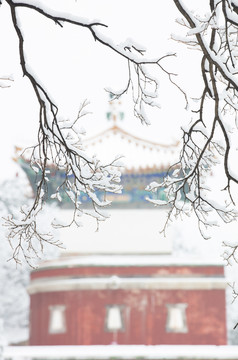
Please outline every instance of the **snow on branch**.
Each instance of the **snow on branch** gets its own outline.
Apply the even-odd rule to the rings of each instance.
[[[39,107],[39,121],[38,144],[32,148],[31,163],[32,169],[41,175],[37,185],[36,197],[32,206],[27,208],[22,208],[18,218],[10,216],[5,219],[5,224],[9,229],[8,237],[14,249],[13,259],[19,263],[21,253],[29,263],[30,253],[37,255],[37,251],[34,245],[35,238],[41,245],[46,242],[61,246],[49,233],[45,233],[38,228],[36,220],[47,198],[47,183],[49,179],[47,175],[47,167],[50,163],[65,173],[65,178],[52,196],[61,201],[63,191],[73,203],[75,208],[72,222],[80,227],[79,219],[83,212],[93,217],[98,221],[104,220],[107,216],[102,209],[110,203],[106,198],[102,200],[97,195],[97,191],[118,193],[121,191],[119,166],[116,159],[109,164],[103,164],[97,159],[88,157],[82,146],[81,135],[77,127],[77,122],[85,113],[86,101],[80,107],[77,119],[73,122],[61,121],[58,116],[58,105],[54,103],[51,95],[32,70],[25,53],[24,44],[24,36],[18,16],[18,9],[25,8],[38,13],[52,21],[58,26],[63,27],[65,23],[78,27],[86,28],[92,35],[94,40],[109,48],[124,58],[128,61],[128,82],[124,90],[120,93],[113,92],[115,97],[119,97],[131,87],[134,101],[134,114],[143,122],[148,123],[145,106],[159,106],[156,101],[159,83],[155,76],[148,72],[146,65],[158,66],[168,76],[171,82],[174,74],[167,72],[161,62],[168,57],[176,55],[171,53],[163,55],[155,59],[147,59],[145,50],[130,40],[118,45],[104,35],[101,29],[108,26],[97,21],[89,21],[74,14],[66,14],[51,8],[46,5],[42,6],[30,1],[21,1],[5,0],[10,7],[13,24],[18,37],[20,61],[23,73],[30,81],[38,101]],[[83,210],[79,201],[79,196],[82,192],[88,195],[92,202],[92,210]],[[22,245],[27,242],[27,247]]]
[[[77,219],[84,213],[94,217],[98,221],[104,220],[107,216],[101,209],[111,203],[105,199],[100,199],[95,191],[121,193],[119,165],[117,159],[108,164],[103,164],[95,157],[92,158],[88,156],[83,148],[81,136],[82,135],[78,129],[77,123],[79,119],[87,114],[86,108],[89,102],[85,101],[80,107],[77,118],[73,121],[63,121],[58,118],[58,107],[52,100],[50,95],[37,78],[37,76],[29,70],[24,50],[24,38],[17,17],[16,8],[26,4],[16,3],[7,0],[11,9],[12,19],[19,41],[20,60],[24,76],[29,79],[36,95],[39,106],[39,121],[38,144],[31,148],[31,154],[30,159],[32,169],[39,174],[35,199],[32,206],[22,208],[17,218],[10,215],[5,219],[5,225],[8,229],[8,238],[13,248],[13,258],[18,263],[22,254],[29,265],[32,254],[38,256],[37,247],[34,245],[37,240],[43,250],[43,243],[49,243],[59,246],[63,245],[54,239],[51,233],[46,233],[38,227],[37,218],[42,209],[47,198],[47,193],[48,171],[49,164],[64,172],[65,176],[61,184],[55,191],[54,197],[60,201],[62,196],[62,192],[67,195],[70,200],[74,205],[74,213],[72,221],[78,226],[82,225]],[[83,210],[78,196],[82,193],[87,194],[92,203],[92,210]],[[59,23],[63,19],[54,19]]]
[[[11,86],[11,82],[13,82],[14,81],[12,77],[10,76],[0,76],[0,88],[7,88]]]
[[[179,162],[172,167],[161,184],[152,183],[147,190],[156,192],[160,187],[165,188],[168,200],[162,204],[157,200],[149,200],[156,205],[164,205],[169,206],[168,217],[165,227],[175,218],[183,214],[188,215],[193,211],[197,217],[201,234],[205,238],[209,238],[207,230],[212,226],[217,225],[220,219],[226,223],[236,220],[238,215],[231,189],[231,183],[238,184],[238,175],[234,169],[234,157],[232,157],[236,148],[234,133],[238,133],[237,122],[238,99],[238,8],[235,3],[228,0],[210,1],[210,13],[203,16],[197,15],[185,6],[184,1],[180,0],[173,1],[184,18],[178,22],[189,29],[186,38],[174,36],[175,40],[183,43],[187,46],[192,46],[201,50],[203,55],[201,63],[201,75],[203,79],[204,87],[201,97],[197,102],[198,106],[192,110],[193,115],[191,124],[183,129],[183,144]],[[219,203],[208,184],[208,180],[214,169],[221,161],[226,182],[223,188],[223,197]],[[233,245],[225,244],[230,247],[227,260],[236,256],[238,244]]]
[[[175,5],[184,18],[177,21],[189,30],[186,37],[173,37],[178,41],[201,51],[203,55],[201,63],[201,74],[204,85],[203,91],[192,111],[193,116],[190,125],[183,129],[183,143],[179,161],[169,171],[162,184],[154,183],[148,186],[148,190],[155,191],[160,187],[165,188],[169,213],[166,225],[175,217],[194,211],[197,216],[201,233],[206,238],[206,229],[217,224],[220,218],[225,222],[233,221],[237,216],[231,190],[231,183],[238,184],[238,176],[232,167],[232,155],[235,151],[234,134],[237,130],[238,92],[238,1],[222,0],[209,0],[209,11],[206,15],[196,14],[187,8],[182,0],[174,0]],[[116,99],[131,89],[134,102],[134,114],[143,123],[148,123],[145,106],[159,106],[156,100],[158,96],[159,81],[148,66],[159,68],[184,95],[187,109],[189,100],[186,94],[174,80],[175,74],[166,70],[164,63],[168,57],[177,55],[173,53],[163,54],[154,59],[147,58],[145,49],[129,39],[124,43],[116,44],[102,32],[108,25],[99,22],[83,19],[75,14],[66,14],[52,9],[45,5],[41,7],[30,1],[15,2],[11,0],[5,0],[11,8],[12,19],[19,41],[20,60],[24,76],[28,78],[38,99],[39,109],[39,123],[38,144],[33,148],[32,159],[32,167],[41,173],[41,178],[38,184],[36,199],[31,209],[22,211],[22,218],[19,223],[11,218],[7,220],[13,235],[26,240],[35,232],[34,219],[42,207],[46,197],[48,179],[46,170],[48,161],[52,161],[57,168],[65,171],[66,177],[61,186],[55,192],[54,197],[60,199],[62,189],[76,206],[73,221],[78,225],[78,217],[82,212],[78,198],[80,192],[86,193],[92,200],[93,210],[89,215],[94,216],[98,221],[105,218],[100,208],[108,204],[107,200],[100,200],[96,195],[95,190],[114,192],[120,192],[119,177],[116,160],[110,164],[104,165],[97,159],[88,157],[83,148],[80,134],[76,125],[78,119],[85,114],[86,103],[82,104],[75,122],[60,122],[58,116],[58,108],[51,96],[28,66],[24,50],[24,38],[17,17],[17,9],[26,8],[39,13],[61,27],[66,23],[88,29],[95,41],[109,48],[128,62],[128,80],[123,90],[119,92],[108,89]],[[223,190],[223,206],[212,197],[207,181],[218,161],[222,162],[226,183]],[[165,205],[158,200],[150,200],[156,205]],[[42,235],[45,242],[48,235]],[[14,231],[21,228],[20,232]]]
[[[134,115],[143,123],[149,124],[150,123],[145,111],[145,105],[161,107],[155,100],[158,96],[159,80],[147,70],[146,65],[155,66],[167,75],[169,80],[183,93],[187,104],[188,103],[186,94],[173,78],[177,74],[167,71],[163,63],[166,58],[177,55],[173,53],[164,54],[155,58],[148,58],[146,55],[146,50],[138,44],[133,39],[128,39],[124,42],[119,44],[114,43],[113,39],[106,36],[101,30],[107,28],[107,25],[97,21],[91,21],[73,14],[66,14],[52,9],[46,5],[39,7],[29,1],[23,2],[15,2],[11,0],[5,0],[13,10],[14,8],[15,15],[18,8],[27,8],[37,12],[43,16],[53,21],[58,26],[63,27],[65,23],[88,29],[95,40],[104,46],[109,48],[123,58],[128,62],[128,81],[125,87],[122,91],[118,92],[111,89],[106,89],[117,98],[126,93],[131,87],[134,103]]]

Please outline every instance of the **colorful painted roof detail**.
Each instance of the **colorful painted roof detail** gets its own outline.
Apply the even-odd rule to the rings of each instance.
[[[120,169],[122,174],[121,181],[123,188],[122,194],[115,194],[111,193],[107,195],[107,199],[112,202],[112,208],[151,208],[151,204],[145,200],[148,197],[152,198],[153,194],[148,193],[145,189],[147,185],[155,181],[160,183],[171,165],[175,164],[178,157],[178,142],[170,145],[159,144],[133,135],[117,124],[123,118],[121,110],[119,113],[110,100],[111,111],[106,116],[113,121],[112,125],[104,131],[94,136],[83,141],[83,146],[90,156],[96,155],[104,164],[109,164],[120,155],[123,165]],[[48,177],[49,179],[47,192],[49,197],[56,192],[57,187],[61,185],[65,176],[64,172],[58,170],[53,166],[48,167],[49,172]],[[27,175],[34,193],[36,190],[37,176],[30,166],[30,161],[23,157],[16,159]],[[91,201],[86,194],[82,192],[79,199],[83,206],[88,207]],[[61,206],[66,207],[70,207],[70,201],[66,193],[63,190],[61,194],[62,199]],[[162,188],[153,196],[162,200],[166,200],[166,196]],[[98,193],[99,198],[104,197],[104,193]]]

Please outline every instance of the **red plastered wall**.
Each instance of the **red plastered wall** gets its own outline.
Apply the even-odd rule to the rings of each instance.
[[[144,344],[148,345],[169,344],[204,344],[222,345],[226,344],[225,295],[225,290],[82,290],[78,291],[38,293],[31,296],[31,316],[30,345],[79,345],[110,344],[116,341],[119,344]],[[188,303],[186,311],[188,329],[188,333],[166,333],[166,324],[167,310],[166,305],[174,303]],[[123,305],[123,313],[125,324],[125,330],[116,334],[105,331],[106,305]],[[53,305],[66,305],[66,321],[67,331],[63,334],[48,334],[49,318],[49,307]]]

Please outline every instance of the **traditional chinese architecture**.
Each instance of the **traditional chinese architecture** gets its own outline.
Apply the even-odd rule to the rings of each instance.
[[[95,233],[95,224],[85,218],[85,228],[62,230],[61,237],[67,249],[58,259],[44,262],[31,275],[31,282],[28,290],[31,298],[30,323],[30,346],[84,345],[93,358],[98,358],[90,353],[91,345],[101,345],[101,359],[107,359],[111,356],[121,357],[113,345],[127,346],[127,360],[140,357],[147,358],[143,345],[157,350],[151,355],[153,359],[167,359],[159,345],[204,345],[223,345],[227,343],[226,332],[225,289],[226,285],[223,264],[216,260],[205,261],[193,259],[174,258],[171,239],[165,240],[158,233],[158,223],[164,222],[165,214],[161,211],[154,211],[145,200],[147,194],[143,188],[152,181],[159,181],[169,167],[176,159],[176,144],[169,147],[135,137],[118,125],[116,119],[120,116],[114,110],[107,115],[114,120],[112,126],[97,136],[87,140],[85,144],[92,153],[97,153],[101,157],[114,156],[113,151],[127,154],[122,180],[124,187],[123,195],[112,195],[113,205],[111,211],[111,218],[101,225],[100,231]],[[70,216],[68,210],[61,209],[60,214],[64,220]],[[34,187],[29,169],[22,163]],[[191,359],[183,356],[181,352],[176,351],[180,359]],[[87,205],[88,198],[82,196],[82,202]],[[165,195],[162,190],[158,195],[162,200]],[[177,355],[171,355],[170,359],[178,359]],[[85,353],[82,358],[88,358]]]
[[[31,324],[30,345],[100,345],[119,344],[123,345],[134,344],[156,345],[161,344],[204,344],[222,345],[226,344],[225,297],[225,282],[223,268],[220,264],[178,261],[169,256],[121,255],[83,255],[75,257],[67,258],[45,263],[36,271],[32,273],[31,283],[29,290],[31,297]]]

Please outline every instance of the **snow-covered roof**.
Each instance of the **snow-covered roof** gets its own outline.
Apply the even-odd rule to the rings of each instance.
[[[221,277],[146,277],[119,277],[114,275],[109,277],[98,277],[72,278],[54,277],[34,279],[28,287],[28,292],[31,294],[39,293],[68,291],[85,290],[106,290],[110,289],[137,290],[204,290],[225,289],[227,285],[225,278]]]
[[[38,359],[55,359],[59,360],[64,359],[78,359],[82,360],[101,359],[126,359],[130,360],[139,358],[160,360],[164,359],[183,360],[191,360],[195,359],[206,360],[222,359],[227,360],[238,360],[238,346],[226,346],[204,345],[158,345],[154,346],[138,345],[102,345],[100,346],[37,346],[5,347],[3,351],[3,358],[6,359],[27,359],[31,358]]]
[[[87,216],[82,218],[83,227],[79,228],[72,226],[69,228],[64,228],[60,229],[60,239],[66,248],[67,252],[86,254],[169,254],[173,250],[170,238],[164,238],[160,231],[166,215],[163,211],[130,209],[132,210],[122,209],[124,210],[107,209],[111,215],[109,219],[100,224],[99,231],[96,231],[97,228],[95,220]],[[58,217],[65,223],[69,223],[72,216],[72,211],[68,210],[61,210]]]
[[[61,257],[57,259],[45,261],[39,265],[39,269],[57,268],[70,267],[79,267],[83,266],[98,267],[96,266],[105,267],[123,267],[134,266],[138,267],[151,266],[161,266],[165,267],[174,266],[194,266],[198,267],[209,266],[224,266],[224,262],[216,258],[214,259],[202,259],[194,257],[178,258],[178,257],[159,255],[113,255],[81,255],[75,256]]]
[[[169,264],[178,263],[188,264],[192,263],[198,265],[198,261],[202,264],[221,263],[222,241],[228,238],[236,238],[237,230],[237,223],[231,224],[213,229],[212,239],[206,241],[200,236],[195,217],[186,217],[182,219],[174,220],[172,224],[167,230],[165,235],[161,232],[166,221],[167,211],[160,208],[150,209],[113,209],[107,208],[108,212],[111,216],[99,225],[99,231],[96,231],[96,221],[88,216],[82,216],[82,222],[83,226],[79,228],[72,226],[69,228],[63,228],[59,230],[59,236],[65,247],[62,251],[62,255],[72,254],[91,255],[109,255],[106,260],[111,263],[110,255],[114,254],[118,257],[118,261],[121,261],[120,255],[131,255],[127,257],[122,257],[124,262],[134,261],[136,263],[143,261],[145,262],[157,262],[156,255],[163,262],[161,255],[171,255],[174,250],[176,256],[170,257]],[[59,219],[65,224],[70,223],[73,213],[71,210],[65,210],[59,209],[56,214]],[[90,261],[89,258],[83,258],[85,262]],[[95,261],[102,261],[98,258],[94,258]],[[143,259],[137,256],[143,255]],[[202,249],[197,252],[197,248]],[[180,251],[179,246],[183,248]]]
[[[166,145],[144,139],[131,134],[117,125],[115,125],[98,134],[84,141],[84,146],[92,157],[92,155],[96,154],[98,158],[106,163],[109,163],[118,156],[122,156],[121,160],[127,170],[138,170],[150,168],[163,169],[167,170],[170,166],[176,162],[178,158],[178,142]]]

